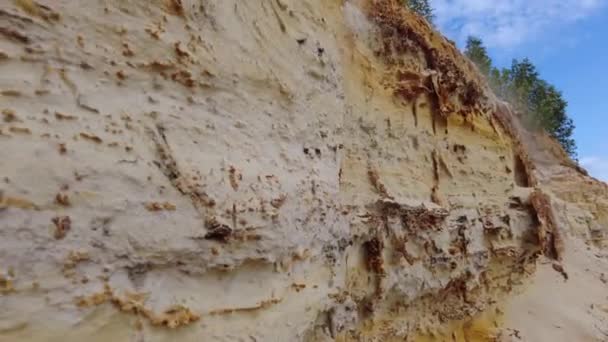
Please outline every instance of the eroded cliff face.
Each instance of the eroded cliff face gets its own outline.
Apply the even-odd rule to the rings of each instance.
[[[605,186],[581,174],[568,162],[556,169],[555,157],[518,127],[508,107],[496,100],[473,67],[450,42],[392,0],[111,1],[94,2],[17,0],[0,5],[0,153],[2,181],[0,206],[0,341],[172,341],[477,340],[491,340],[500,334],[493,328],[501,302],[532,274],[539,254],[559,261],[563,255],[562,230],[572,230],[600,242],[608,213]],[[579,183],[596,190],[593,201],[587,191],[572,192]]]

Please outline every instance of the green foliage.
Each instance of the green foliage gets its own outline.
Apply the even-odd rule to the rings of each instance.
[[[465,53],[470,60],[474,62],[482,73],[487,76],[489,75],[492,67],[492,62],[488,54],[486,49],[483,45],[482,40],[476,37],[470,36],[467,40]]]
[[[528,125],[537,128],[544,128],[554,136],[562,145],[566,152],[575,158],[576,155],[576,144],[572,137],[573,132],[575,127],[573,122],[566,114],[567,103],[563,98],[562,93],[555,88],[554,86],[543,80],[537,80],[528,95],[528,100],[530,104],[529,112],[534,114],[527,116],[529,119]]]
[[[530,129],[544,129],[560,142],[564,149],[571,157],[576,158],[576,144],[572,137],[575,126],[573,122],[566,113],[567,103],[563,97],[562,93],[546,81],[540,78],[539,72],[531,61],[526,58],[521,61],[513,60],[511,67],[500,69],[494,67],[491,59],[481,39],[477,37],[470,36],[467,40],[465,53],[469,59],[475,63],[481,73],[485,76],[496,95],[512,104],[519,112],[524,114],[523,123]],[[432,24],[434,17],[433,10],[428,0],[402,0],[403,4]]]
[[[520,62],[514,59],[509,74],[508,85],[510,92],[508,99],[520,112],[528,112],[533,110],[538,104],[534,102],[540,100],[533,96],[534,89],[539,86],[539,82],[543,81],[539,79],[539,75],[535,67],[530,60],[526,58]]]
[[[510,93],[509,83],[510,77],[510,70],[505,68],[501,69],[497,68],[493,66],[488,77],[491,87],[497,96],[501,98],[506,99],[510,98],[511,94]]]
[[[492,66],[492,62],[481,40],[475,37],[468,37],[465,54],[476,64],[478,68],[487,78],[490,85],[497,96],[509,102],[520,112],[524,114],[524,125],[530,129],[544,129],[560,142],[564,149],[571,157],[576,158],[576,144],[572,137],[575,126],[573,122],[566,113],[567,103],[563,97],[562,93],[546,81],[542,79],[534,64],[527,58],[520,61],[514,59],[510,68],[499,69]]]
[[[428,22],[432,24],[434,19],[433,9],[430,4],[428,0],[402,0],[403,4],[406,6],[412,11],[425,18]]]

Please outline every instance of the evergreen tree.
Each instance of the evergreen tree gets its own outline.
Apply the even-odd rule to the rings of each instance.
[[[507,86],[509,95],[507,98],[520,112],[524,113],[523,121],[526,126],[531,129],[543,129],[553,136],[557,140],[558,140],[564,149],[571,157],[576,158],[576,144],[572,137],[575,126],[572,120],[568,116],[566,111],[567,107],[567,102],[563,97],[562,93],[546,81],[541,78],[535,66],[528,58],[521,61],[514,60],[508,73]]]
[[[434,19],[433,9],[430,4],[428,0],[402,0],[404,5],[408,7],[412,11],[425,18],[428,22],[432,24]]]
[[[466,44],[465,55],[472,61],[476,64],[479,69],[485,76],[489,76],[492,68],[492,61],[488,55],[487,51],[480,38],[469,36]]]
[[[511,97],[511,93],[509,85],[510,75],[510,70],[505,68],[501,69],[495,68],[497,67],[492,67],[489,76],[489,81],[490,85],[494,92],[497,96],[503,99],[508,99]]]
[[[543,129],[560,142],[564,149],[571,157],[576,158],[576,145],[573,138],[574,124],[567,114],[567,103],[563,97],[562,93],[546,81],[542,79],[535,65],[527,57],[521,61],[514,59],[509,69],[499,69],[494,67],[482,40],[476,37],[470,36],[467,41],[464,53],[470,60],[476,64],[480,72],[486,76],[491,87],[497,96],[511,103],[517,111],[523,114],[522,121],[526,128],[536,130]]]
[[[558,140],[566,152],[574,158],[576,157],[576,144],[572,137],[575,126],[572,120],[568,116],[566,112],[567,104],[561,92],[557,90],[554,86],[543,80],[538,80],[529,95],[530,108],[528,118],[528,124],[534,128],[543,128],[553,136],[557,140]]]
[[[521,62],[515,59],[512,61],[512,65],[509,74],[509,78],[510,98],[507,99],[520,111],[525,112],[531,110],[534,106],[531,96],[535,87],[538,87],[540,82],[539,75],[535,67],[529,59],[525,58]]]

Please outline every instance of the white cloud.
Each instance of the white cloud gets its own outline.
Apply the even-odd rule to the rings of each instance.
[[[488,47],[510,48],[530,40],[548,29],[554,28],[577,21],[590,15],[608,0],[431,0],[436,16],[436,23],[442,31],[461,43],[465,40],[468,35],[480,36]]]
[[[606,158],[591,156],[593,157],[585,157],[580,159],[580,163],[590,174],[592,176],[604,181],[608,182],[608,158]]]

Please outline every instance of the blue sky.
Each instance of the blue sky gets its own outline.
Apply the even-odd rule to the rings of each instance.
[[[569,104],[568,112],[576,124],[575,138],[578,145],[579,161],[595,177],[608,182],[608,119],[608,103],[608,0],[431,0],[436,16],[436,24],[441,31],[462,47],[467,36],[471,34],[481,37],[487,46],[494,61],[498,66],[509,66],[513,58],[529,57],[538,68],[542,77],[557,86],[563,93]]]

